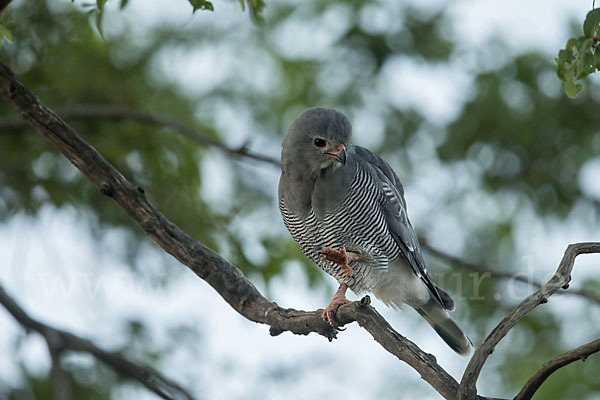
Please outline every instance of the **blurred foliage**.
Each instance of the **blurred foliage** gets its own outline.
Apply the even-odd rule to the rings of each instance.
[[[22,382],[7,382],[4,377],[0,378],[0,398],[10,400],[54,400],[54,386],[51,368],[42,373],[39,368],[35,368],[35,372],[31,372],[23,361],[19,360],[21,353],[27,350],[27,346],[42,338],[36,333],[20,333],[14,337],[12,353],[4,356],[15,359],[17,369],[21,371],[23,378]],[[112,369],[97,361],[91,356],[84,356],[85,362],[73,362],[68,356],[61,359],[61,366],[69,382],[69,388],[73,399],[105,400],[111,398],[111,392],[123,379]],[[48,353],[46,362],[50,363],[50,357]]]
[[[559,51],[558,56],[555,60],[557,64],[557,75],[562,81],[565,92],[569,97],[574,98],[584,87],[580,84],[574,82],[583,78],[595,72],[600,69],[600,51],[598,51],[598,45],[600,42],[600,9],[594,9],[587,14],[583,24],[583,30],[584,36],[575,38],[570,38],[567,42],[565,49]]]
[[[198,10],[203,10],[214,11],[214,8],[213,3],[205,0],[189,0],[189,1],[193,8],[193,12],[195,12]]]
[[[5,393],[7,400],[54,400],[53,389],[53,382],[51,374],[41,377],[24,374],[27,382],[23,387],[12,388],[9,393]],[[106,400],[111,398],[110,393],[109,386],[104,386],[102,391],[99,391],[100,388],[91,388],[84,386],[72,381],[70,384],[74,398],[94,400]]]
[[[555,329],[556,325],[561,323],[546,310],[535,310],[536,318],[526,318],[516,326],[510,334],[513,341],[521,339],[525,345],[517,348],[507,349],[505,354],[506,358],[503,365],[498,369],[505,380],[506,385],[513,388],[516,393],[523,385],[545,362],[570,349],[561,344],[561,332]],[[596,379],[592,378],[591,371],[597,371],[600,366],[600,357],[592,355],[588,359],[576,362],[558,370],[548,378],[535,395],[533,399],[584,399],[591,395],[600,393],[600,382]],[[528,357],[522,357],[525,351]],[[545,332],[541,336],[539,332]],[[516,335],[519,339],[514,339]]]
[[[95,25],[103,39],[103,23],[105,8],[107,4],[108,0],[96,0],[96,3],[88,2],[81,3],[82,7],[87,10],[87,14],[94,16]],[[249,6],[252,18],[257,22],[263,22],[263,13],[265,6],[264,0],[239,0],[242,10],[246,9],[245,1],[247,1]],[[194,13],[199,10],[210,11],[214,11],[214,6],[211,1],[203,0],[187,0],[192,7],[192,12]],[[0,22],[0,45],[3,37],[10,41],[11,41],[10,27],[4,27]],[[122,10],[127,7],[129,0],[119,0],[119,8]],[[70,0],[74,3],[76,0]]]
[[[467,180],[494,200],[497,209],[504,209],[506,197],[523,209],[531,208],[539,219],[566,219],[577,205],[585,204],[593,210],[592,222],[598,223],[599,201],[584,192],[577,178],[582,168],[600,155],[600,97],[594,84],[574,101],[562,95],[550,57],[536,53],[512,54],[508,50],[494,55],[501,59],[493,68],[476,68],[457,115],[449,124],[432,121],[422,109],[399,102],[390,80],[396,77],[398,64],[411,64],[421,68],[454,66],[461,57],[444,8],[430,13],[398,2],[358,1],[271,2],[267,8],[261,0],[239,0],[261,24],[247,23],[243,16],[220,22],[218,13],[192,13],[213,3],[190,1],[192,22],[184,27],[166,22],[147,26],[142,35],[105,2],[89,6],[66,0],[38,1],[11,5],[3,17],[16,23],[10,30],[14,42],[1,45],[0,56],[53,110],[83,105],[107,104],[174,119],[232,147],[246,143],[253,150],[277,157],[284,132],[294,118],[305,108],[317,105],[334,106],[346,112],[352,121],[367,114],[366,133],[356,130],[354,137],[372,140],[372,148],[392,163],[408,186],[419,178],[411,173],[433,159],[454,179],[454,167],[465,165],[475,171]],[[307,261],[283,229],[276,210],[275,189],[264,183],[279,173],[271,166],[219,157],[219,168],[210,167],[216,150],[203,148],[169,129],[124,120],[119,122],[96,118],[66,121],[127,177],[144,187],[150,198],[169,219],[240,267],[248,276],[267,282],[282,274],[291,259],[303,264],[312,285],[323,282],[323,273]],[[0,222],[22,212],[34,214],[44,206],[74,207],[84,216],[94,215],[96,235],[115,227],[127,230],[132,267],[144,238],[128,217],[31,130],[0,130]],[[544,311],[526,317],[515,333],[525,344],[499,356],[496,370],[509,390],[516,390],[539,364],[563,350],[558,334],[561,321]],[[463,257],[496,265],[513,264],[517,215],[508,211],[496,217],[476,219],[471,208],[460,233],[470,243]],[[473,276],[467,271],[446,285],[465,295],[467,306],[457,309],[476,342],[515,304],[495,300],[493,295],[504,293],[503,282]],[[588,379],[588,364],[575,364],[551,378],[542,398],[567,398],[576,380],[578,394],[599,394],[598,383]],[[454,181],[450,190],[436,200],[446,214],[465,212],[464,200],[471,194]],[[192,60],[199,62],[192,75],[201,85],[172,78],[173,71]],[[165,349],[138,350],[150,363],[161,359]],[[130,334],[142,341],[147,334],[140,321],[130,324]],[[215,181],[230,189],[227,198],[212,198]],[[434,144],[431,154],[415,153],[419,141]],[[0,119],[17,116],[5,103],[0,102]],[[135,2],[120,1],[124,14]],[[382,131],[379,138],[368,138],[370,129]],[[198,54],[209,54],[211,68],[201,67],[207,61]],[[591,280],[585,285],[596,290],[599,282]]]
[[[11,66],[21,72],[21,77],[50,107],[67,106],[71,104],[117,104],[137,110],[147,110],[162,115],[167,115],[191,126],[199,126],[193,119],[192,105],[171,85],[149,85],[141,79],[147,72],[153,50],[143,53],[126,65],[117,65],[111,61],[115,45],[99,39],[90,28],[87,18],[75,9],[70,9],[60,16],[66,22],[56,25],[52,21],[56,18],[43,2],[37,7],[24,7],[14,10],[14,18],[31,24],[18,24],[15,33],[19,44],[2,47],[3,56],[9,58]],[[114,123],[94,120],[73,122],[72,126],[88,140],[112,163],[121,171],[147,189],[151,198],[160,199],[161,209],[176,223],[211,247],[215,247],[214,230],[228,221],[228,216],[202,212],[208,207],[199,194],[200,172],[197,163],[203,152],[181,136],[125,121],[119,124],[116,132]],[[0,135],[0,180],[2,188],[0,203],[0,218],[5,219],[18,210],[34,212],[44,204],[51,203],[59,207],[69,203],[85,210],[93,209],[100,215],[102,224],[128,226],[136,235],[140,233],[129,218],[109,200],[99,196],[97,190],[61,156],[55,153],[42,138],[27,132]],[[10,115],[8,104],[2,103],[2,114]],[[119,84],[108,85],[117,76]]]
[[[5,21],[2,19],[0,19],[0,46],[4,40],[5,41],[12,42],[12,35],[11,30],[15,27],[13,22],[9,21]]]
[[[600,204],[597,199],[586,198],[576,177],[583,165],[600,154],[600,143],[598,139],[600,115],[597,111],[600,104],[597,94],[589,92],[575,101],[548,90],[548,76],[552,67],[550,61],[538,54],[521,54],[510,63],[498,70],[482,73],[477,76],[475,94],[466,104],[462,113],[448,128],[447,135],[438,147],[439,157],[446,162],[468,159],[474,160],[481,168],[483,187],[492,192],[498,192],[506,189],[526,194],[538,213],[565,218],[578,201],[588,201],[598,212]]]

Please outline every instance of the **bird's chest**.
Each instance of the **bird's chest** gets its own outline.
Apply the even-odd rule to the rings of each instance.
[[[313,253],[314,246],[341,247],[353,248],[378,247],[377,239],[387,229],[381,216],[380,190],[367,173],[361,171],[351,175],[353,179],[342,183],[336,181],[337,177],[333,174],[327,179],[321,179],[315,183],[308,206],[303,214],[286,212],[284,204],[282,213],[288,229],[305,253]]]
[[[343,227],[335,221],[340,217],[340,213],[335,210],[329,213],[317,212],[311,207],[306,214],[302,216],[295,214],[289,213],[284,204],[280,206],[285,224],[292,236],[304,253],[313,259],[314,247],[318,245],[322,246],[338,248],[342,246],[343,236]],[[343,214],[343,210],[338,210]]]
[[[353,187],[354,173],[341,173],[342,169],[335,169],[324,173],[315,182],[310,197],[310,207],[319,221],[323,222],[329,215],[334,214],[344,207],[344,203],[346,202]],[[347,166],[349,171],[353,171],[356,169],[352,166]]]

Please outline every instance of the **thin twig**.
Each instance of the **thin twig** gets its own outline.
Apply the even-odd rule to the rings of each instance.
[[[40,322],[29,316],[0,285],[0,303],[26,330],[38,332],[44,337],[48,345],[53,360],[52,373],[55,384],[55,395],[60,396],[70,393],[70,388],[65,386],[68,378],[60,365],[60,358],[65,351],[82,352],[91,354],[124,375],[136,380],[149,389],[164,399],[171,400],[191,400],[195,398],[178,385],[150,367],[134,363],[117,352],[108,352],[101,349],[90,341]],[[61,400],[66,397],[56,397]]]
[[[469,261],[460,257],[454,256],[440,250],[432,246],[420,238],[421,246],[426,252],[443,261],[449,264],[484,274],[488,273],[492,276],[498,278],[521,282],[539,289],[543,286],[541,283],[517,273],[511,273],[500,271],[499,268],[494,268],[487,264]],[[600,297],[593,293],[584,289],[573,289],[559,294],[580,296],[597,304],[600,304]]]
[[[502,320],[475,351],[463,375],[458,392],[458,400],[464,400],[473,399],[477,393],[476,384],[482,368],[488,357],[494,350],[496,346],[506,335],[517,322],[540,304],[547,303],[550,296],[562,288],[568,288],[575,259],[579,254],[600,253],[600,243],[593,242],[591,243],[584,243],[572,244],[568,246],[556,272],[550,280],[534,293],[529,296],[525,299],[509,314]]]
[[[61,366],[62,350],[58,351],[50,346],[50,341],[47,341],[52,363],[51,370],[51,374],[53,389],[53,394],[55,399],[66,400],[72,399],[72,390],[70,382],[70,374]]]
[[[102,119],[118,121],[125,120],[130,120],[145,124],[155,125],[172,130],[192,140],[202,146],[214,147],[232,155],[267,163],[274,166],[279,167],[280,163],[278,159],[265,155],[251,151],[244,145],[238,148],[229,147],[215,139],[175,120],[117,106],[107,105],[75,105],[56,109],[56,113],[66,120],[83,119]],[[27,128],[28,124],[23,119],[11,118],[2,118],[0,121],[0,131],[5,134],[19,132]]]
[[[569,364],[579,360],[585,361],[589,356],[600,351],[600,338],[570,351],[566,352],[547,362],[530,378],[517,395],[514,400],[525,400],[530,399],[549,376],[559,369]]]

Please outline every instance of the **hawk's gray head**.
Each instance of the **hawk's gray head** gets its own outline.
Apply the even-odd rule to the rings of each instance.
[[[343,114],[333,109],[321,108],[311,108],[302,113],[292,124],[283,143],[282,162],[284,170],[289,167],[296,169],[300,168],[312,175],[323,169],[346,164],[346,150],[351,134],[351,124]]]

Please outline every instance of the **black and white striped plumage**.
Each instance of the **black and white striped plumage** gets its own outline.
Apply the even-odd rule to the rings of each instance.
[[[453,302],[449,295],[438,288],[429,277],[417,238],[407,215],[403,189],[398,177],[386,162],[370,150],[349,144],[351,127],[346,117],[335,110],[315,108],[306,111],[293,123],[283,143],[282,158],[282,173],[279,186],[279,206],[286,226],[302,251],[341,284],[345,283],[356,293],[371,292],[389,306],[398,307],[408,304],[417,310],[455,351],[464,354],[470,350],[470,342],[444,310],[453,308]],[[337,249],[342,247],[357,257],[349,265],[354,273],[354,280],[345,274],[340,266],[326,259],[314,250],[317,245]],[[339,156],[343,148],[344,160]]]

